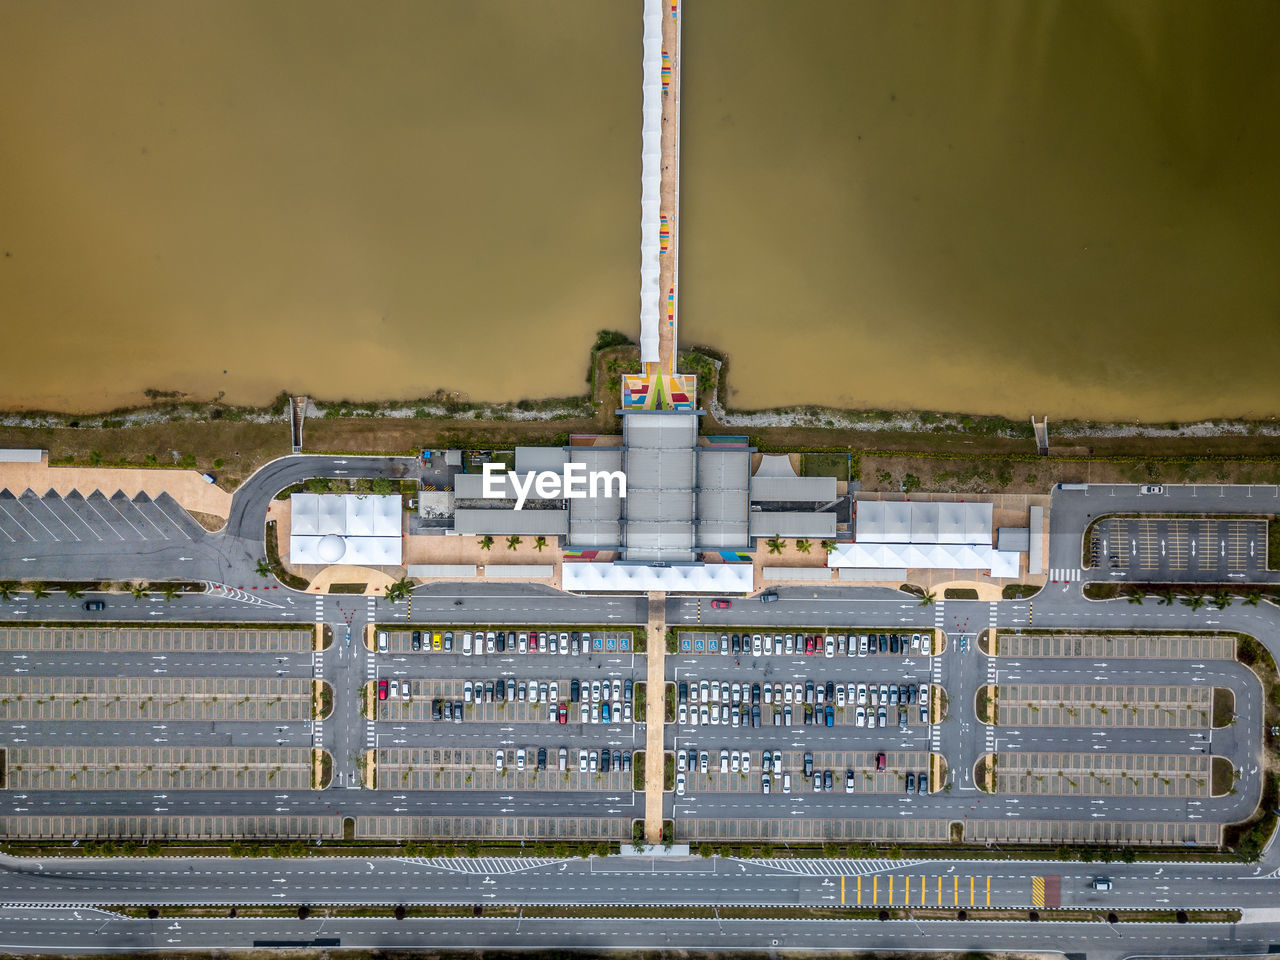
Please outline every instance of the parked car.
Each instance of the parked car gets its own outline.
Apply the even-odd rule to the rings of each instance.
[[[503,771],[505,762],[505,750],[499,750],[495,752],[495,770],[499,772]]]
[[[884,772],[886,768],[886,755],[883,751],[876,754],[875,760],[877,772]]]
[[[399,681],[394,679],[390,681],[389,698],[393,700],[399,698]]]
[[[911,772],[907,772],[905,779],[905,791],[908,795],[914,793],[916,785],[915,780],[915,774]]]
[[[378,699],[384,701],[388,698],[388,681],[384,679],[378,681]]]
[[[769,603],[779,601],[778,593],[770,591],[760,595],[760,599],[762,603]]]
[[[584,773],[588,771],[588,751],[584,750],[579,750],[578,759],[578,769],[580,773]]]
[[[411,636],[411,649],[416,652],[421,650],[422,644],[421,631],[413,630]]]
[[[686,775],[683,773],[678,773],[676,777],[676,792],[677,796],[684,796],[686,789]]]
[[[558,755],[558,770],[562,772],[567,771],[567,763],[568,753],[567,748],[563,746],[559,748]]]
[[[377,638],[377,648],[379,653],[384,653],[388,652],[388,635],[386,631],[378,631]]]
[[[917,795],[924,795],[928,793],[928,775],[926,772],[922,772],[918,775],[917,788]]]
[[[1164,493],[1164,486],[1156,484],[1147,484],[1139,486],[1139,495],[1159,495]]]

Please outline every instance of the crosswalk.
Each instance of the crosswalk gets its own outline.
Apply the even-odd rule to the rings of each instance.
[[[935,621],[935,628],[939,631],[943,631],[945,626],[944,609],[945,601],[940,599],[934,603]]]
[[[376,597],[371,595],[366,598],[367,604],[367,619],[370,624],[376,624]]]
[[[1082,577],[1082,571],[1078,568],[1051,568],[1049,572],[1049,578],[1051,583],[1079,581]]]
[[[324,668],[324,658],[322,650],[315,650],[313,654],[313,678],[318,681],[323,680]],[[318,748],[323,748],[323,719],[318,717],[313,721],[313,747]]]
[[[865,859],[763,859],[735,858],[741,862],[784,872],[809,876],[866,876],[887,871],[908,869],[926,861],[912,860]]]
[[[315,621],[321,624],[324,620],[324,599],[322,594],[315,597]]]
[[[463,874],[484,875],[503,875],[516,873],[565,862],[561,859],[522,857],[501,857],[451,858],[437,857],[439,858],[395,858],[400,862]]]
[[[944,612],[944,600],[938,600],[935,604],[935,626],[937,634],[931,649],[934,654],[931,658],[931,672],[930,681],[934,688],[931,695],[936,696],[941,687],[942,681],[942,657],[936,654],[941,645],[941,638],[944,632],[945,617]],[[931,728],[931,751],[940,753],[941,747],[941,732],[940,725],[934,724]]]

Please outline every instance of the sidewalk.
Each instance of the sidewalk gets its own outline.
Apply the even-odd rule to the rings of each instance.
[[[647,632],[646,743],[645,764],[645,835],[650,844],[662,844],[663,801],[664,787],[665,671],[666,640],[665,603],[665,592],[651,592],[649,596],[649,610]]]
[[[208,514],[225,519],[229,516],[232,498],[231,494],[205,481],[201,473],[193,470],[129,468],[49,467],[47,455],[38,463],[0,463],[0,486],[19,496],[28,488],[40,496],[51,490],[62,496],[77,491],[87,497],[97,490],[109,497],[119,490],[131,499],[141,492],[154,499],[166,492],[186,510]]]

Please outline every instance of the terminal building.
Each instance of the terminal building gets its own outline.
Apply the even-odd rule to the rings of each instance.
[[[622,437],[580,437],[565,448],[516,447],[514,473],[522,478],[541,471],[562,473],[567,463],[582,463],[587,471],[621,471],[626,477],[626,496],[540,497],[533,490],[518,512],[514,484],[504,478],[501,499],[485,499],[481,474],[458,474],[454,479],[453,533],[460,535],[508,535],[556,537],[574,560],[563,566],[563,587],[568,590],[602,591],[670,590],[682,592],[748,592],[754,587],[750,556],[759,537],[835,538],[837,530],[835,507],[839,500],[834,478],[802,478],[777,463],[786,457],[764,457],[755,477],[750,474],[754,451],[743,437],[699,437],[699,412],[668,410],[624,411]]]

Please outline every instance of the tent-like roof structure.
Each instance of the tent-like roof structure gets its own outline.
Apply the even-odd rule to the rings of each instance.
[[[858,500],[856,511],[856,539],[860,542],[887,543],[925,543],[990,545],[992,541],[993,507],[992,503]]]
[[[836,568],[933,569],[990,570],[992,577],[1017,577],[1019,570],[1019,554],[997,551],[991,545],[903,543],[867,543],[859,542],[839,544],[828,556],[828,566]]]
[[[402,561],[402,509],[400,496],[364,495],[324,495],[301,493],[291,495],[290,563],[304,565],[330,565],[339,563],[372,566],[399,566]]]
[[[700,563],[653,566],[640,564],[589,562],[566,562],[561,570],[564,590],[576,592],[642,592],[746,594],[753,589],[753,564],[747,563],[705,565]]]

